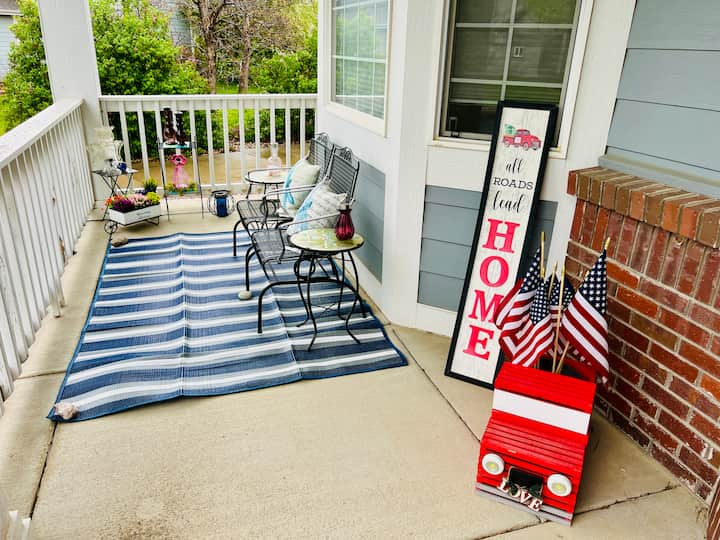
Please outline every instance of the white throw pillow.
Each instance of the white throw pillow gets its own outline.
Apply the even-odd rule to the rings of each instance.
[[[296,214],[294,221],[300,221],[317,218],[325,216],[331,216],[324,219],[318,219],[305,223],[301,223],[297,224],[293,222],[288,228],[288,234],[291,235],[307,229],[326,228],[334,227],[337,220],[340,204],[346,199],[346,194],[337,194],[331,191],[328,183],[324,182],[317,185],[312,191]]]
[[[291,189],[315,185],[317,181],[320,168],[319,166],[310,164],[306,159],[302,159],[295,164],[289,172],[285,185]],[[281,202],[281,206],[290,214],[300,208],[300,207],[310,192],[310,190],[305,191],[293,192],[284,193]]]

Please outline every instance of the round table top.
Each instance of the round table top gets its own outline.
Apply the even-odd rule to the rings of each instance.
[[[298,248],[310,251],[326,253],[332,253],[355,250],[364,244],[364,238],[360,235],[356,233],[351,239],[343,241],[336,239],[334,228],[322,228],[318,229],[309,229],[295,234],[290,237],[290,242]]]
[[[269,184],[282,184],[286,181],[287,173],[287,169],[280,168],[280,169],[257,170],[249,171],[246,176],[246,180],[250,182]]]
[[[95,170],[91,171],[94,173],[102,176],[106,176],[110,177],[126,175],[134,174],[138,172],[138,170],[130,168],[127,168],[125,172],[121,172],[118,168],[116,171],[112,171],[112,174],[108,169]]]

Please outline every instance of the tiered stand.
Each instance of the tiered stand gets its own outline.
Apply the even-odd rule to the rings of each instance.
[[[596,387],[595,383],[542,370],[524,367],[505,362],[496,379],[491,417],[481,441],[476,486],[477,493],[553,521],[571,525],[582,475],[590,421]]]
[[[158,141],[158,153],[162,161],[160,169],[161,173],[161,179],[163,187],[163,197],[165,201],[168,222],[170,219],[170,212],[169,208],[168,197],[174,197],[177,195],[168,195],[165,160],[165,151],[170,150],[191,150],[194,171],[197,175],[196,181],[198,192],[200,196],[201,215],[204,219],[204,213],[205,207],[203,203],[203,199],[202,186],[198,163],[197,146],[196,141],[189,141],[184,144],[167,144],[162,141]],[[212,155],[209,155],[209,159],[212,159]]]

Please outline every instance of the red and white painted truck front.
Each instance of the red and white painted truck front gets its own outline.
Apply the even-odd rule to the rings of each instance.
[[[567,524],[571,523],[581,480],[596,384],[567,376],[505,363],[496,378],[492,413],[481,441],[476,488],[478,494],[499,500],[551,520]]]

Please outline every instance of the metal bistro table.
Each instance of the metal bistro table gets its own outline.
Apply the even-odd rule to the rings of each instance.
[[[249,183],[246,199],[249,199],[254,185],[262,186],[262,195],[266,194],[269,187],[277,189],[284,185],[289,168],[281,168],[257,169],[248,171],[245,177],[245,181]]]
[[[300,255],[294,265],[294,272],[301,298],[305,307],[307,316],[298,326],[304,325],[309,319],[312,323],[314,331],[313,336],[307,350],[310,351],[316,339],[318,330],[312,307],[311,288],[311,283],[336,283],[341,287],[337,304],[337,316],[345,321],[345,329],[356,343],[361,343],[350,330],[349,323],[356,306],[359,302],[363,318],[367,316],[365,307],[359,295],[359,278],[352,252],[364,245],[364,238],[357,233],[350,240],[341,241],[336,238],[334,229],[330,228],[304,230],[293,235],[289,239],[291,244],[301,250]],[[343,295],[345,287],[354,293],[353,304],[345,318],[341,313]],[[340,255],[339,273],[337,265],[332,265],[332,274],[327,273],[318,262],[323,259],[328,259]],[[346,278],[346,258],[350,261],[355,277],[355,287]],[[323,271],[318,276],[314,275],[319,266]],[[303,273],[303,262],[307,262],[307,271]],[[332,309],[334,303],[329,306],[321,306],[326,310]],[[303,295],[302,284],[306,284],[306,293]]]

